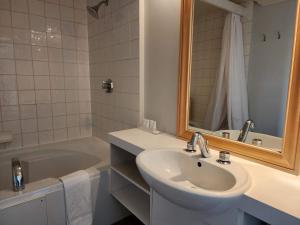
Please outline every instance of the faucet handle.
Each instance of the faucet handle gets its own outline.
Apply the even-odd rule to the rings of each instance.
[[[219,154],[219,159],[217,161],[218,163],[226,165],[231,164],[230,157],[230,152],[226,151],[220,151]]]

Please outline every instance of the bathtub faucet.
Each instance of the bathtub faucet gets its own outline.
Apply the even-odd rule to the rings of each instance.
[[[24,181],[23,170],[20,162],[19,159],[15,158],[14,157],[11,161],[12,171],[12,179],[13,191],[17,192],[23,190],[25,187]]]

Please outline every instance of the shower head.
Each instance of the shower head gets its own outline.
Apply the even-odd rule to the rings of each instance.
[[[93,6],[87,6],[88,13],[95,18],[99,19],[97,18],[99,18],[98,13],[98,11],[102,4],[105,4],[107,7],[108,5],[109,0],[104,0],[100,2],[97,5]]]

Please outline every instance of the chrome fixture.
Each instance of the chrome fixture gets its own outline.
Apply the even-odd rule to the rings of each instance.
[[[101,6],[101,5],[105,4],[107,7],[108,5],[109,0],[102,0],[104,1],[100,1],[97,5],[93,6],[87,6],[88,13],[95,18],[99,19],[97,18],[99,18],[98,11]]]
[[[263,143],[262,139],[258,138],[254,138],[253,140],[252,138],[252,144],[260,147],[264,144]]]
[[[25,187],[24,181],[23,170],[20,162],[19,159],[15,158],[14,157],[11,161],[12,171],[12,179],[13,191],[17,192],[23,190]]]
[[[111,93],[112,92],[114,87],[113,82],[111,79],[107,79],[106,81],[102,81],[102,89],[105,89],[107,93]]]
[[[230,133],[228,132],[222,132],[222,137],[228,139],[230,139]]]
[[[208,143],[207,140],[205,140],[204,136],[199,132],[194,132],[192,137],[190,141],[187,143],[187,147],[186,151],[189,152],[195,152],[197,144],[199,145],[199,150],[200,148],[201,155],[203,158],[207,158],[210,157],[210,153],[207,144]]]
[[[240,129],[240,134],[237,140],[241,142],[245,142],[249,131],[251,130],[249,129],[254,129],[255,127],[254,121],[253,121],[249,119],[249,120],[246,121],[243,126],[241,130]]]
[[[230,152],[226,151],[220,151],[219,154],[219,159],[216,161],[221,164],[227,165],[231,164],[230,157]]]

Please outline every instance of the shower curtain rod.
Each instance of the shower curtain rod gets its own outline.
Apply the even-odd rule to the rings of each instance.
[[[249,10],[245,7],[239,5],[228,0],[200,0],[203,2],[217,7],[229,12],[234,13],[238,15],[248,17],[249,13]]]

